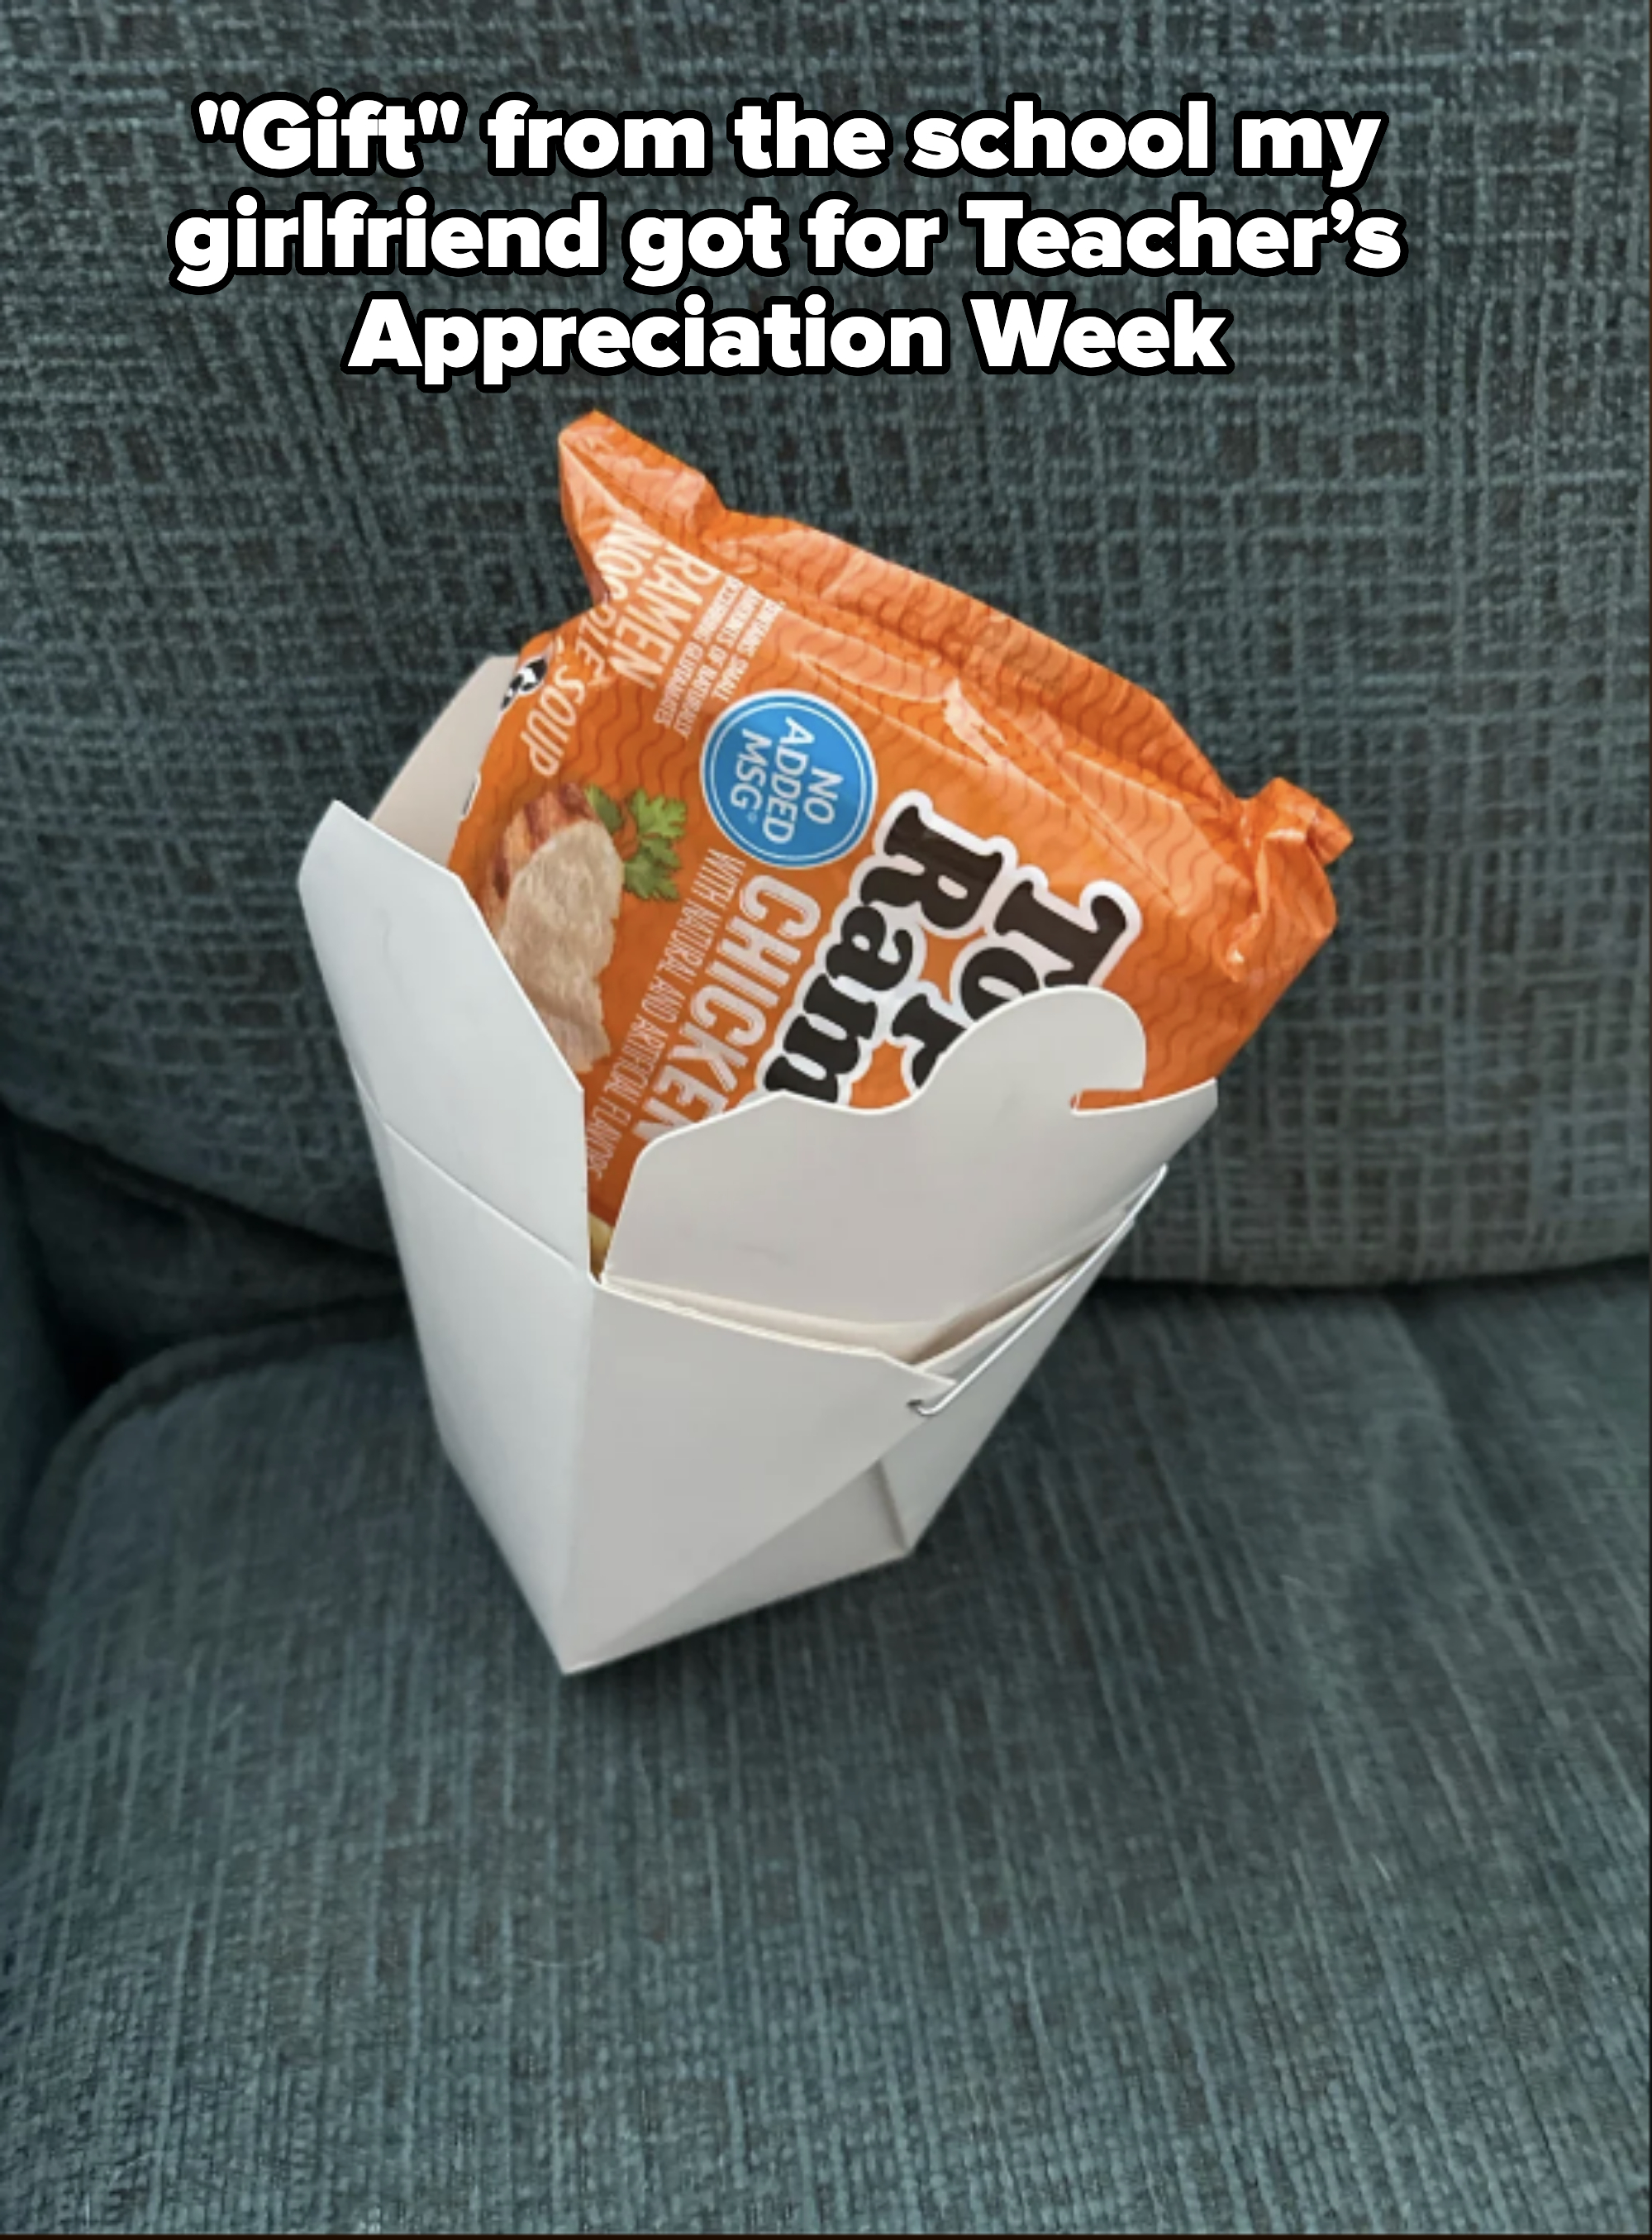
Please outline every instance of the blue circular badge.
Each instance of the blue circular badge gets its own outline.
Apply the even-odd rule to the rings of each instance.
[[[863,839],[876,804],[876,772],[869,750],[856,725],[829,703],[808,694],[771,690],[733,703],[719,717],[706,739],[702,757],[702,786],[714,817],[729,840],[760,863],[796,869],[815,868],[841,857]]]

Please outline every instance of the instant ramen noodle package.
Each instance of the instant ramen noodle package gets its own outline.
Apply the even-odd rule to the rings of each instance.
[[[562,504],[594,604],[525,645],[449,859],[584,1093],[590,1210],[599,1241],[616,1221],[635,1163],[649,1142],[766,1091],[864,1108],[909,1098],[976,1019],[1041,989],[1100,984],[1133,1007],[1146,1033],[1145,1099],[1190,1087],[1219,1073],[1332,930],[1336,911],[1326,870],[1350,837],[1331,810],[1280,778],[1248,801],[1231,793],[1165,707],[1141,688],[968,597],[812,528],[727,510],[703,477],[595,413],[561,438]]]

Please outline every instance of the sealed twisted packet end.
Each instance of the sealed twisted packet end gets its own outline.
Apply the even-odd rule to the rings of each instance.
[[[913,1094],[973,1020],[1041,988],[1103,983],[1142,1019],[1149,1057],[1142,1097],[1166,1096],[1218,1074],[1334,929],[1336,910],[1326,870],[1351,837],[1334,812],[1282,779],[1248,801],[1232,795],[1165,707],[1141,688],[964,595],[809,527],[727,510],[704,478],[596,413],[564,430],[560,443],[563,510],[596,603],[525,646],[450,857],[584,1092],[590,1207],[598,1249],[647,1143],[763,1091],[841,1105],[886,1106]]]

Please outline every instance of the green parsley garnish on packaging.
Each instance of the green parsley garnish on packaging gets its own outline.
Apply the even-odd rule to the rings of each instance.
[[[672,843],[682,837],[687,823],[687,806],[681,799],[651,796],[639,788],[623,805],[596,783],[584,789],[590,808],[613,839],[623,860],[624,890],[639,900],[676,902],[679,897],[672,876],[680,867],[680,857]]]

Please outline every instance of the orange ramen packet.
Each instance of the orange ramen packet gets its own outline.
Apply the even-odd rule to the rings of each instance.
[[[585,1093],[590,1204],[596,1223],[614,1223],[636,1159],[649,1140],[766,1090],[865,1107],[909,1096],[972,1020],[1039,988],[1102,983],[1135,1008],[1146,1030],[1146,1098],[1187,1088],[1219,1072],[1333,930],[1336,908],[1325,870],[1351,837],[1331,810],[1278,778],[1248,802],[1231,794],[1164,706],[1142,689],[976,601],[814,529],[727,510],[703,477],[595,412],[566,428],[559,443],[563,515],[596,603],[525,646],[450,857]]]

